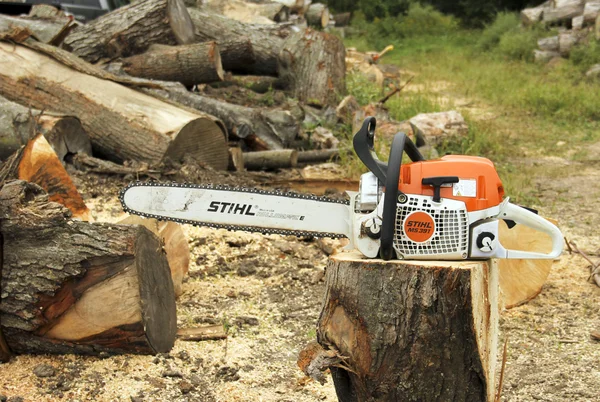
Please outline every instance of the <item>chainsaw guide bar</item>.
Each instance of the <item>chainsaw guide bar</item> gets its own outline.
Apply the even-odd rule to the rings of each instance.
[[[212,222],[206,222],[189,219],[178,218],[155,214],[138,211],[129,207],[125,201],[125,195],[128,190],[138,187],[167,188],[177,188],[221,191],[230,193],[255,194],[321,202],[349,206],[349,200],[337,200],[326,197],[288,192],[272,191],[251,188],[239,187],[234,187],[223,185],[207,185],[186,183],[168,182],[138,182],[131,182],[129,185],[121,190],[119,198],[123,209],[125,212],[143,217],[156,219],[160,221],[167,220],[182,224],[188,224],[196,226],[202,226],[217,229],[225,229],[229,231],[238,231],[255,232],[263,234],[270,234],[291,235],[299,237],[304,236],[338,238],[344,238],[348,235],[337,233],[302,230],[296,230],[266,227],[228,224],[223,224]]]

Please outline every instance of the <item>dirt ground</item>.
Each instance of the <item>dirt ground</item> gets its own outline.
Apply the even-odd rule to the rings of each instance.
[[[190,273],[183,286],[183,294],[178,301],[178,325],[184,327],[223,323],[228,331],[228,339],[220,341],[190,342],[177,341],[171,353],[157,356],[126,355],[107,357],[55,356],[18,356],[0,367],[0,401],[134,401],[337,401],[331,380],[322,385],[306,379],[296,365],[297,354],[307,343],[315,339],[315,328],[324,291],[323,277],[327,256],[341,242],[232,232],[184,226],[192,251]],[[580,256],[566,251],[556,264],[540,295],[527,304],[504,312],[501,317],[501,344],[509,338],[502,401],[600,401],[600,342],[592,340],[590,333],[600,330],[600,288],[588,282],[589,263]],[[589,158],[574,162],[561,159],[558,163],[568,173],[558,178],[550,172],[558,166],[555,159],[526,160],[523,164],[535,164],[539,170],[535,182],[542,214],[557,218],[567,240],[574,242],[595,261],[600,259],[600,166],[597,154],[588,152]],[[118,190],[130,180],[73,172],[76,181],[97,220],[109,219],[122,213],[117,198]],[[219,175],[196,168],[187,175],[197,182],[240,183],[248,184],[269,181],[236,174]]]

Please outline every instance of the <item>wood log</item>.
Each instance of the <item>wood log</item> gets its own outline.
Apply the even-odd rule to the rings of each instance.
[[[290,149],[283,149],[285,150],[249,152],[244,154],[244,165],[247,170],[266,170],[284,168],[292,168],[297,166],[298,160],[298,151]]]
[[[176,84],[164,85],[162,89],[143,89],[144,92],[160,98],[169,100],[215,116],[221,119],[229,132],[239,138],[247,139],[262,149],[282,149],[294,140],[299,131],[299,123],[289,111],[276,108],[269,109],[265,108],[253,108],[232,104],[190,92],[180,85]]]
[[[127,215],[118,219],[115,223],[122,225],[140,225],[147,228],[159,238],[167,258],[174,290],[175,297],[179,297],[182,293],[182,285],[184,277],[188,274],[190,261],[190,250],[187,238],[179,224],[169,221],[159,221],[155,219],[145,218],[135,215]]]
[[[37,133],[42,132],[62,162],[67,154],[73,154],[81,152],[91,154],[91,144],[89,138],[83,129],[78,119],[68,116],[46,115],[37,110],[27,108],[0,96],[0,160],[4,160],[15,152]]]
[[[274,2],[266,2],[257,4],[251,2],[236,0],[206,0],[201,7],[204,11],[209,11],[217,13],[238,21],[254,24],[258,23],[272,24],[276,22],[288,22],[290,9],[285,4]]]
[[[197,112],[192,113],[116,83],[74,70],[45,55],[20,45],[0,43],[0,94],[13,101],[44,110],[51,110],[77,117],[90,137],[94,150],[98,155],[114,161],[135,160],[155,164],[167,158],[178,161],[186,154],[217,169],[227,169],[227,149],[224,129],[214,117]]]
[[[498,261],[499,273],[499,283],[501,295],[501,307],[509,309],[523,304],[535,298],[542,290],[543,286],[546,282],[554,260],[520,260],[502,259]],[[552,248],[552,240],[549,236],[523,225],[517,225],[509,229],[504,221],[499,221],[499,240],[506,249],[512,249],[544,253],[550,252]],[[549,219],[556,226],[556,221]]]
[[[357,252],[336,254],[330,257],[326,270],[326,294],[317,329],[317,341],[326,350],[341,358],[336,367],[330,367],[339,401],[370,401],[374,400],[403,401],[492,401],[495,389],[495,373],[498,327],[498,268],[494,262],[476,261],[469,262],[429,261],[385,261],[365,258]]]
[[[227,333],[221,323],[216,325],[212,325],[194,328],[182,328],[177,331],[177,338],[183,341],[197,341],[216,340],[220,340],[227,339]]]
[[[219,48],[215,41],[188,45],[151,47],[148,52],[123,59],[123,70],[133,76],[166,81],[175,81],[191,87],[196,84],[220,81],[224,80],[224,72],[221,62]]]
[[[42,42],[55,45],[59,45],[64,38],[65,34],[69,32],[74,26],[71,20],[67,17],[58,17],[54,19],[43,19],[24,17],[15,17],[0,14],[0,32],[11,30],[14,27],[23,27],[29,29],[34,35],[38,39]]]
[[[600,0],[588,0],[585,4],[583,14],[584,20],[584,24],[591,25],[595,23],[597,17],[600,12]]]
[[[304,31],[293,34],[286,41],[280,53],[279,62],[279,75],[281,79],[288,87],[293,97],[305,103],[321,106],[337,106],[340,97],[344,96],[346,91],[345,82],[345,49],[341,40],[336,36],[308,28]]]
[[[229,147],[229,164],[228,169],[233,171],[240,172],[244,171],[244,159],[243,152],[240,147]]]
[[[282,89],[284,88],[279,78],[270,76],[237,75],[226,77],[224,83],[219,83],[210,86],[229,86],[234,85],[249,89],[257,93],[263,94],[275,89]]]
[[[321,3],[312,3],[308,8],[305,17],[308,25],[320,28],[325,28],[329,23],[330,17],[329,10],[327,6]]]
[[[583,14],[585,1],[583,0],[554,0],[553,7],[545,9],[543,13],[543,21],[546,23],[551,23],[570,22],[572,18]]]
[[[175,300],[166,257],[162,251],[159,239],[144,227],[133,225],[94,224],[67,219],[68,211],[57,203],[49,202],[39,186],[21,181],[13,181],[5,184],[0,193],[0,231],[4,239],[4,256],[2,268],[2,301],[0,308],[2,331],[11,350],[17,353],[74,353],[78,354],[119,353],[149,353],[168,352],[174,344],[176,332],[176,313]]]
[[[10,179],[18,179],[34,183],[48,193],[50,201],[56,202],[68,208],[74,218],[86,221],[90,220],[90,212],[78,191],[53,148],[42,134],[38,134],[23,147],[13,154],[0,169],[0,183]]]
[[[540,39],[537,41],[538,47],[540,50],[545,51],[549,51],[558,52],[559,50],[559,36],[558,35],[554,36]]]
[[[87,61],[94,63],[105,58],[125,57],[144,52],[151,44],[156,43],[175,45],[180,44],[189,44],[194,42],[194,28],[189,15],[182,0],[140,0],[119,8],[75,29],[64,41],[65,48]]]
[[[570,31],[565,31],[558,34],[559,44],[559,53],[564,57],[568,57],[572,48],[579,42],[579,38],[576,32]]]
[[[290,24],[262,25],[256,25],[248,24],[213,13],[203,11],[193,8],[187,8],[196,29],[196,42],[217,41],[221,49],[227,49],[223,42],[238,42],[243,39],[247,39],[252,49],[254,63],[231,63],[222,50],[223,67],[227,71],[243,74],[264,75],[278,76],[277,59],[285,38],[289,36],[293,29]]]
[[[339,13],[334,15],[333,18],[335,22],[335,27],[345,27],[349,25],[352,16],[351,12],[347,12],[343,13]]]
[[[298,152],[298,164],[310,164],[321,163],[339,160],[340,154],[339,149],[335,148],[335,149],[312,150],[308,151],[304,151]]]

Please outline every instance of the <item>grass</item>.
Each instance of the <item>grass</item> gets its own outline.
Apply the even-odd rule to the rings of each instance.
[[[546,156],[558,156],[580,161],[586,157],[585,145],[600,141],[600,83],[586,79],[583,73],[588,66],[600,60],[600,44],[594,42],[587,48],[578,48],[571,60],[566,60],[552,67],[535,64],[530,61],[531,44],[542,36],[551,36],[553,32],[540,29],[524,30],[514,25],[515,17],[503,15],[490,33],[490,27],[482,31],[457,30],[441,35],[423,35],[401,38],[377,38],[380,45],[394,44],[395,50],[385,56],[382,62],[395,64],[417,75],[412,84],[419,88],[418,92],[405,91],[387,103],[392,117],[401,121],[417,114],[452,109],[452,99],[466,99],[489,111],[494,117],[490,119],[483,119],[476,115],[470,115],[467,108],[457,107],[465,116],[470,128],[469,136],[458,142],[444,144],[442,152],[480,155],[492,159],[496,164],[509,194],[516,196],[521,201],[535,201],[534,191],[530,189],[533,171],[520,165],[521,160],[529,158],[533,159]],[[376,90],[354,78],[347,87],[363,104],[376,98]],[[356,47],[360,50],[373,50],[370,37],[363,36],[346,40],[346,46]],[[435,87],[440,82],[446,84],[442,90]]]

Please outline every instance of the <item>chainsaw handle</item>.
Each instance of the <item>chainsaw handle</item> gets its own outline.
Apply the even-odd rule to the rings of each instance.
[[[548,234],[552,240],[552,251],[548,254],[515,250],[505,250],[507,255],[503,258],[514,259],[554,259],[560,256],[562,252],[564,239],[559,229],[552,223],[540,216],[522,207],[512,204],[507,200],[500,205],[500,211],[497,218],[502,219],[508,219],[520,224],[527,226],[541,232]]]

